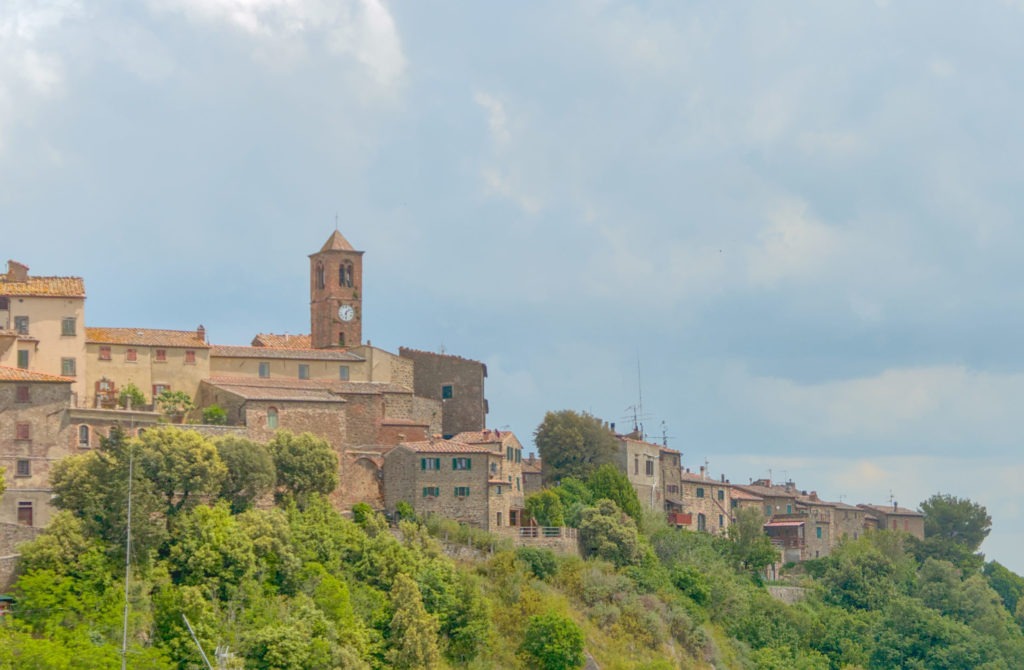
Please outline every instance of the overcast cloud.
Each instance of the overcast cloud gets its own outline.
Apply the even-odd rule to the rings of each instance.
[[[335,226],[366,253],[365,334],[376,346],[443,349],[488,362],[491,423],[529,437],[546,410],[577,407],[629,428],[642,391],[644,429],[683,451],[686,462],[741,481],[769,475],[847,502],[916,504],[940,490],[987,504],[996,528],[984,547],[988,554],[1024,573],[1024,518],[1021,507],[1024,361],[1019,344],[1024,322],[1022,197],[1024,11],[1014,2],[755,4],[560,2],[515,4],[300,0],[148,0],[142,3],[12,0],[0,5],[0,212],[6,254],[40,273],[85,276],[90,325],[192,328],[203,322],[214,343],[246,344],[256,332],[308,332],[307,260]]]

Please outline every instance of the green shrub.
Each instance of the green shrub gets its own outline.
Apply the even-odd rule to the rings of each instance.
[[[557,560],[553,552],[549,549],[530,547],[521,547],[516,550],[516,557],[520,560],[527,564],[532,573],[539,579],[546,580],[557,572],[558,568]]]

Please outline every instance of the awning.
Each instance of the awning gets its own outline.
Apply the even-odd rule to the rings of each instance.
[[[763,527],[767,528],[792,527],[796,527],[805,525],[805,521],[795,520],[788,520],[784,521],[778,521],[765,523]]]

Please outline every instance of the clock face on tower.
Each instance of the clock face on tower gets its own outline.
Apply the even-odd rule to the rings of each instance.
[[[350,305],[341,305],[338,310],[338,315],[341,320],[345,322],[349,322],[354,318],[355,314],[354,308]]]

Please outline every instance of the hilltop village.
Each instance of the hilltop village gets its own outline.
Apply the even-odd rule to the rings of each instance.
[[[337,453],[340,483],[331,500],[340,511],[362,502],[393,514],[399,502],[408,502],[419,515],[436,514],[496,533],[527,536],[535,526],[525,513],[524,498],[545,487],[540,459],[525,452],[513,431],[487,429],[486,365],[468,358],[401,347],[396,354],[373,346],[362,333],[363,256],[336,230],[309,259],[310,335],[256,334],[247,346],[211,344],[204,326],[186,330],[91,326],[85,316],[85,282],[79,277],[35,276],[21,263],[9,260],[6,275],[0,275],[0,468],[5,468],[6,491],[0,499],[0,560],[14,554],[14,544],[34,536],[53,516],[49,473],[56,460],[95,449],[115,425],[134,435],[166,421],[213,436],[237,434],[264,443],[277,431],[309,432],[327,441]],[[923,515],[895,505],[852,505],[821,500],[815,491],[762,479],[741,485],[684,465],[681,452],[646,440],[637,432],[616,435],[619,467],[633,485],[642,504],[665,513],[670,525],[695,531],[724,535],[739,509],[752,506],[764,514],[764,529],[787,563],[828,555],[843,536],[855,538],[870,528],[899,529],[923,538]]]

